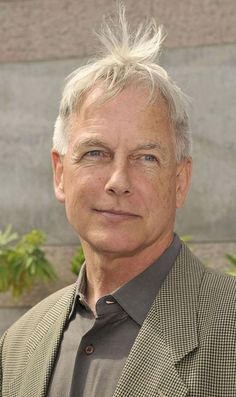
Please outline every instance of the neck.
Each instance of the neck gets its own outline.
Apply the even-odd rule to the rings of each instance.
[[[149,247],[134,255],[129,257],[127,256],[118,257],[117,255],[99,252],[95,250],[86,242],[82,240],[81,241],[86,260],[86,272],[87,278],[86,299],[91,309],[95,311],[95,307],[97,300],[103,296],[108,295],[141,273],[151,265],[154,261],[158,259],[169,246],[173,239],[173,233],[153,247]]]

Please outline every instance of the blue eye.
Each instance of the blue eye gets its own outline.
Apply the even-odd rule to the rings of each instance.
[[[143,156],[146,161],[151,161],[149,162],[156,161],[157,161],[157,158],[153,155],[148,154]]]
[[[102,154],[103,153],[99,150],[93,150],[88,152],[84,155],[91,157],[100,157]]]

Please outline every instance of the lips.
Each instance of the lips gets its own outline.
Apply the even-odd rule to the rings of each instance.
[[[126,218],[139,217],[139,215],[130,212],[118,210],[112,209],[96,209],[94,210],[104,216],[116,219],[122,219]]]

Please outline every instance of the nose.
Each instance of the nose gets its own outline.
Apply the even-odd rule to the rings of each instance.
[[[107,182],[105,186],[105,191],[109,194],[120,196],[124,195],[128,195],[131,194],[131,183],[129,174],[128,165],[117,165],[111,171],[111,173]]]

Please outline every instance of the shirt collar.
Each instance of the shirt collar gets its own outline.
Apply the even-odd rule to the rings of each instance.
[[[78,278],[76,284],[76,289],[75,298],[73,302],[69,316],[69,320],[70,320],[74,312],[77,302],[80,301],[86,306],[85,291],[86,293],[86,268],[85,261],[81,266]]]
[[[114,292],[112,295],[116,300],[129,315],[141,326],[146,317],[149,310],[163,282],[173,265],[181,247],[181,242],[178,236],[175,234],[171,244],[158,259],[143,272]]]
[[[181,242],[177,234],[175,234],[171,244],[158,259],[143,272],[109,295],[115,299],[129,316],[131,317],[141,326],[163,282],[172,267],[181,248]],[[85,297],[86,287],[86,265],[85,262],[82,266],[78,277],[75,297],[70,314],[69,319],[70,319],[74,311],[76,303],[79,301],[86,307],[87,306]]]

